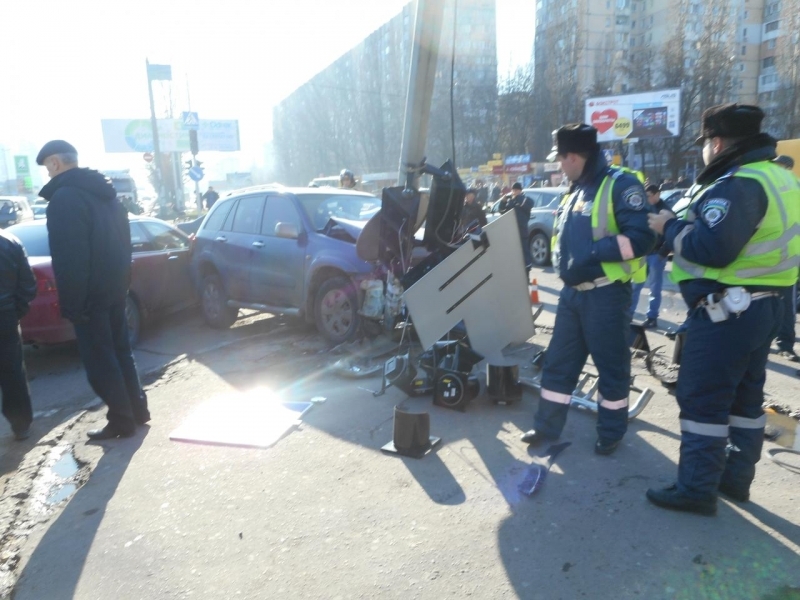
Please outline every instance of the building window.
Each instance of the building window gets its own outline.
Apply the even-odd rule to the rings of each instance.
[[[762,62],[762,68],[766,68],[773,67],[775,64],[775,58],[774,56],[772,57],[768,57],[763,59]]]
[[[744,44],[741,48],[741,55],[744,56],[746,55],[746,47]]]
[[[774,39],[772,39],[767,42],[767,49],[772,50],[774,50],[776,47],[776,40]]]
[[[778,30],[780,21],[776,20],[766,24],[765,27],[765,32],[769,32],[776,31]]]

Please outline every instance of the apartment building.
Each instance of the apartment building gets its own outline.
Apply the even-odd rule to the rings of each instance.
[[[585,94],[621,94],[657,88],[666,84],[665,53],[677,51],[676,44],[681,44],[685,71],[690,72],[713,44],[720,55],[725,54],[725,64],[720,66],[730,73],[727,94],[731,100],[752,103],[758,100],[761,61],[764,0],[538,0],[537,5],[536,38],[533,58],[538,72],[574,73],[577,90]],[[665,86],[675,86],[673,81]]]
[[[316,176],[334,174],[346,166],[358,174],[398,170],[414,23],[414,3],[408,3],[400,13],[295,91],[275,107],[272,115],[277,168],[286,183],[306,183]],[[437,73],[428,132],[427,157],[434,164],[452,157],[450,105],[451,69],[453,73],[456,155],[458,164],[478,164],[491,157],[497,101],[496,0],[458,0],[456,11],[453,0],[446,0]],[[450,64],[455,37],[455,65]]]

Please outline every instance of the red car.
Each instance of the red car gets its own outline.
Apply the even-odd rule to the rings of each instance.
[[[173,312],[197,303],[196,293],[190,277],[191,240],[187,235],[163,221],[148,217],[129,215],[133,258],[132,263],[132,279],[126,305],[131,342],[135,345],[143,326],[152,315]],[[37,295],[31,305],[29,313],[20,321],[24,343],[39,344],[55,344],[75,339],[72,324],[61,317],[55,280],[52,270],[46,220],[35,220],[9,227],[7,231],[18,237],[25,248],[37,282]]]

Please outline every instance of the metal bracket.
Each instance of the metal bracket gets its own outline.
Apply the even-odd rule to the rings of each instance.
[[[582,371],[581,377],[571,397],[570,406],[587,409],[595,413],[598,413],[598,403],[593,398],[598,388],[599,380],[599,376]],[[653,397],[654,393],[650,388],[641,389],[631,384],[630,389],[635,392],[639,392],[639,395],[632,405],[629,406],[628,415],[629,420],[636,418],[644,409]],[[533,377],[519,377],[520,384],[532,389],[541,391],[541,371]],[[584,393],[583,390],[587,383],[593,379],[593,382],[588,391]]]

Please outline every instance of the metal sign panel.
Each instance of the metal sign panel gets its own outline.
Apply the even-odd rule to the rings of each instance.
[[[101,123],[105,148],[106,152],[112,153],[133,152],[154,152],[151,121],[147,119],[103,119]],[[199,120],[199,127],[197,131],[199,149],[205,151],[231,152],[240,150],[238,120]],[[161,152],[190,152],[189,130],[184,129],[182,119],[158,119],[158,132]]]
[[[514,212],[510,211],[483,228],[489,243],[488,247],[468,242],[460,247],[405,292],[404,299],[423,347],[428,349],[463,319],[473,349],[493,364],[502,361],[502,351],[508,344],[524,342],[534,335],[534,326],[519,233]]]
[[[629,139],[645,139],[672,137],[680,135],[680,89],[669,89],[644,93],[592,98],[587,99],[585,105],[585,122],[593,125],[598,131],[598,142],[608,142]]]

